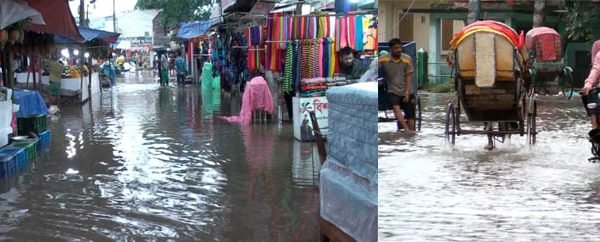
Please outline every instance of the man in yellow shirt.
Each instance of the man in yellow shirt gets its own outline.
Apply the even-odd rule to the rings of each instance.
[[[409,55],[402,53],[402,45],[400,39],[393,39],[389,41],[390,54],[379,58],[379,68],[387,85],[388,96],[399,124],[405,132],[414,132],[415,128],[415,111],[414,96],[411,92],[412,78],[413,69],[412,60]]]
[[[61,79],[62,81],[61,75],[64,69],[64,64],[60,61],[58,61],[44,60],[44,64],[46,69],[50,74],[49,79],[49,91],[50,95],[54,97],[54,104],[57,105],[60,99],[61,83]]]

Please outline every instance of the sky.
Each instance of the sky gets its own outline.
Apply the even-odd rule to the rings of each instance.
[[[89,18],[108,16],[112,16],[113,12],[113,0],[96,0],[96,3],[89,6]],[[115,4],[115,10],[117,13],[134,9],[137,0],[114,0]],[[80,0],[75,0],[69,2],[72,14],[77,20],[79,15],[78,10]],[[84,0],[86,7],[90,0]]]

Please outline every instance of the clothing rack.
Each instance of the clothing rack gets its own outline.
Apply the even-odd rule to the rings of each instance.
[[[256,50],[261,51],[266,49],[264,48],[249,48],[246,46],[233,46],[230,48],[237,49],[245,49],[252,50]]]
[[[371,11],[359,12],[346,13],[330,14],[318,14],[298,15],[284,15],[280,17],[339,17],[344,16],[363,15],[375,15],[372,17],[377,17],[378,11],[376,10],[369,10]],[[266,16],[268,17],[265,18],[269,19],[273,19],[273,17]]]

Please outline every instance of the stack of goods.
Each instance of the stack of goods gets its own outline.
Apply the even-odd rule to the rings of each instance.
[[[32,104],[31,100],[35,100],[35,94],[40,94],[23,91],[16,91],[16,100],[22,108],[17,113],[17,137],[13,137],[11,144],[0,149],[0,177],[4,176],[8,176],[25,167],[28,161],[36,159],[38,150],[47,149],[50,147],[50,131],[47,130],[47,111],[28,108],[35,105],[25,106],[22,104]],[[44,113],[42,114],[31,114],[33,113]]]
[[[344,77],[334,77],[330,78],[326,78],[326,85],[329,87],[340,86],[344,86],[350,84],[350,83],[351,82]]]
[[[321,205],[320,216],[344,231],[358,241],[377,241],[377,216],[378,204],[377,199],[378,175],[378,130],[377,119],[378,85],[374,82],[364,82],[331,89],[327,94],[329,111],[328,150],[328,156],[320,171],[320,193]]]
[[[327,82],[325,78],[311,78],[309,79],[302,79],[300,83],[300,91],[299,96],[302,97],[320,97],[325,96],[328,87]]]

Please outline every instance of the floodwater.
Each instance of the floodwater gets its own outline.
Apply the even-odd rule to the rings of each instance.
[[[294,141],[290,124],[255,124],[245,128],[221,121],[217,115],[231,115],[231,110],[239,112],[239,97],[222,97],[218,94],[202,93],[198,86],[160,88],[149,74],[128,74],[112,91],[108,90],[82,107],[62,107],[60,117],[48,121],[52,135],[52,147],[22,173],[5,180],[0,185],[0,238],[19,241],[82,241],[131,240],[216,241],[317,241],[319,201],[316,185],[319,165],[314,144]]]
[[[380,123],[379,169],[379,236],[381,241],[593,241],[599,239],[595,232],[600,224],[600,165],[589,163],[591,145],[587,140],[587,133],[591,127],[579,96],[570,101],[545,97],[538,104],[538,129],[537,144],[532,147],[527,146],[525,137],[514,136],[491,152],[484,150],[488,138],[481,135],[457,136],[456,145],[453,149],[445,142],[444,129],[446,104],[453,96],[426,93],[423,97],[424,118],[422,131],[414,136],[405,136],[395,133],[396,127],[394,123]],[[483,129],[481,123],[462,128]],[[460,120],[467,121],[465,115]]]

